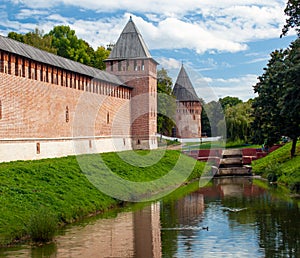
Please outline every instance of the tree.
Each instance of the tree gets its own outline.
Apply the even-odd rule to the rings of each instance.
[[[90,47],[88,43],[81,39],[78,39],[76,35],[74,30],[71,30],[69,26],[65,26],[61,25],[63,26],[56,26],[46,35],[52,36],[52,44],[57,50],[57,54],[63,57],[89,65],[91,62],[91,57],[89,56],[89,52],[91,51]]]
[[[220,97],[219,101],[224,111],[227,107],[232,107],[240,103],[242,103],[242,100],[238,99],[240,98],[228,96],[227,97],[221,98]]]
[[[203,106],[209,120],[209,121],[211,136],[223,136],[225,139],[226,137],[226,132],[224,116],[223,110],[221,105],[220,102],[215,101],[211,101]]]
[[[42,50],[44,50],[51,53],[57,54],[57,50],[56,48],[52,46],[52,37],[47,35],[43,35],[43,31],[40,31],[37,27],[33,32],[29,32],[23,35],[24,34],[19,34],[15,32],[10,32],[8,33],[8,37],[23,43],[33,46]]]
[[[21,42],[35,47],[58,55],[96,68],[104,70],[106,68],[104,60],[107,59],[111,51],[102,46],[98,47],[96,51],[85,41],[77,37],[75,31],[68,26],[56,26],[47,34],[43,35],[43,32],[36,28],[35,31],[24,34],[20,34],[13,32],[8,32],[8,37]]]
[[[290,16],[288,17],[290,18],[286,19],[286,23],[283,28],[282,31],[281,37],[286,35],[291,28],[295,28],[299,38],[300,34],[300,0],[288,0],[286,7],[284,11],[285,15]]]
[[[227,135],[227,139],[232,141],[241,140],[247,142],[251,139],[251,125],[253,121],[252,112],[253,112],[252,107],[252,100],[248,100],[248,101],[244,103],[242,102],[232,106],[228,106],[225,110],[225,115]]]
[[[209,119],[207,113],[205,109],[205,105],[206,105],[204,100],[202,99],[200,99],[201,104],[202,108],[201,117],[201,127],[202,135],[204,136],[211,137],[211,128]]]
[[[102,70],[105,70],[106,66],[104,62],[104,60],[108,58],[111,50],[105,49],[105,47],[101,46],[102,47],[98,47],[94,54],[94,57],[93,61],[92,66]]]
[[[254,113],[254,117],[253,130],[256,132],[254,136],[258,142],[263,143],[264,140],[267,140],[267,144],[272,144],[279,140],[282,135],[289,136],[293,141],[291,152],[292,158],[295,154],[295,151],[297,139],[300,135],[300,95],[299,91],[300,79],[300,40],[299,38],[294,42],[290,46],[287,50],[276,50],[271,53],[271,58],[268,63],[263,75],[259,77],[259,81],[254,87],[254,91],[258,93],[258,97],[254,99],[253,103]]]
[[[172,80],[168,75],[167,71],[163,68],[160,70],[158,70],[157,75],[157,83],[158,101],[157,106],[158,104],[157,112],[158,110],[157,119],[157,132],[167,135],[171,135],[172,131],[172,129],[175,125],[174,121],[174,117],[176,110],[176,102],[174,97],[172,94]]]

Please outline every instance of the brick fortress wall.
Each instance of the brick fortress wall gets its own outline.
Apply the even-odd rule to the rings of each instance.
[[[114,85],[78,74],[23,58],[19,56],[1,51],[0,56],[0,162],[21,159],[35,159],[80,154],[131,149],[130,108],[131,89],[126,87]]]

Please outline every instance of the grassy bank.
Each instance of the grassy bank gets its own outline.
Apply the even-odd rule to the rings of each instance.
[[[282,147],[271,153],[264,158],[257,160],[252,163],[253,172],[256,174],[261,175],[266,178],[271,182],[277,182],[285,185],[289,187],[292,192],[296,193],[300,193],[300,141],[298,141],[296,151],[296,157],[290,158],[291,143],[287,143]]]
[[[20,161],[0,164],[0,244],[4,245],[28,235],[33,229],[29,227],[40,211],[46,212],[55,218],[58,224],[69,223],[93,213],[105,211],[120,204],[120,201],[101,192],[95,186],[100,182],[110,186],[110,177],[101,172],[108,169],[122,178],[136,182],[149,182],[148,189],[142,185],[139,194],[148,193],[151,189],[151,183],[162,177],[167,179],[168,172],[175,168],[183,171],[191,167],[193,171],[186,180],[199,176],[204,168],[204,164],[182,155],[177,151],[150,151],[139,151],[137,152],[124,152],[119,155],[115,153],[108,153],[100,155],[85,155],[78,157],[70,157],[32,161]],[[176,184],[183,178],[178,175],[168,182],[170,185]]]

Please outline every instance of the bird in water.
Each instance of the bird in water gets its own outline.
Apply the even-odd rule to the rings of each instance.
[[[234,212],[238,212],[248,209],[246,208],[230,208],[226,207],[228,208],[224,208],[224,211]]]

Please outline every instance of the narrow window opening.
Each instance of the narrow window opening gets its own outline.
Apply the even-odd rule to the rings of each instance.
[[[0,119],[2,119],[2,101],[0,99]]]
[[[142,60],[142,64],[141,69],[144,71],[145,70],[144,61],[145,60]]]
[[[40,143],[38,143],[40,142],[36,143],[36,153],[39,154],[40,154]]]
[[[109,124],[110,120],[109,111],[107,114],[107,124]]]
[[[89,140],[89,147],[91,150],[92,146],[92,142],[93,141]]]
[[[137,65],[137,61],[135,59],[134,62],[134,71],[137,71],[138,69]]]
[[[138,139],[137,144],[138,145],[142,144],[140,143],[140,139]]]
[[[66,106],[66,110],[65,114],[66,122],[67,124],[69,121],[69,108],[70,107]]]

